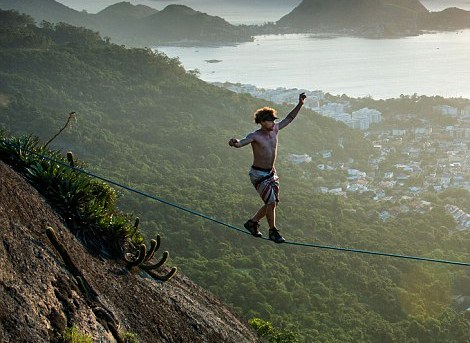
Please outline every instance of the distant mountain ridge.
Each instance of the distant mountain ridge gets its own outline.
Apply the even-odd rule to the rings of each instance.
[[[161,11],[143,19],[140,24],[140,32],[143,34],[151,32],[157,32],[168,40],[176,42],[183,37],[187,40],[194,41],[232,41],[234,32],[239,32],[241,37],[247,38],[241,40],[248,40],[249,34],[245,35],[242,31],[221,18],[216,16],[211,16],[205,13],[200,12],[183,5],[169,5]]]
[[[44,20],[51,22],[65,22],[74,25],[83,24],[90,25],[92,16],[85,12],[80,12],[66,6],[54,0],[0,0],[0,9],[13,9],[18,11],[18,12],[27,14],[33,17],[36,21],[40,22]]]
[[[38,22],[44,20],[55,23],[62,22],[99,31],[102,36],[109,36],[114,42],[131,46],[182,45],[217,45],[234,44],[253,40],[253,36],[263,34],[302,33],[309,32],[359,36],[377,38],[417,35],[426,30],[452,30],[470,28],[470,11],[452,8],[437,12],[429,12],[419,0],[304,0],[293,10],[275,22],[262,25],[233,25],[222,18],[197,11],[184,5],[170,5],[160,11],[144,5],[134,5],[129,2],[120,2],[109,6],[96,14],[76,11],[54,0],[0,0],[0,9],[13,9],[32,16]]]
[[[120,2],[110,6],[95,14],[91,14],[74,10],[54,0],[0,0],[0,8],[5,10],[12,9],[32,16],[37,22],[46,21],[55,23],[62,22],[77,26],[82,26],[94,30],[99,31],[102,36],[109,36],[117,43],[133,46],[149,46],[168,43],[176,44],[190,41],[194,44],[220,44],[251,41],[252,37],[248,31],[240,27],[231,24],[219,17],[196,11],[186,6],[180,5],[170,5],[161,11],[142,5],[133,5],[128,2]]]
[[[107,7],[101,11],[97,13],[97,16],[101,18],[106,17],[119,16],[123,17],[142,18],[153,14],[159,11],[149,6],[141,5],[133,5],[129,2],[120,2],[115,4],[114,4]]]
[[[439,12],[429,12],[419,0],[304,0],[294,10],[280,19],[276,25],[291,31],[328,32],[380,37],[387,36],[402,36],[419,34],[422,30],[445,29],[443,30],[470,27],[470,12],[458,9],[449,9]]]
[[[438,12],[431,12],[427,18],[422,22],[422,27],[425,29],[443,29],[447,30],[460,29],[464,29],[470,27],[470,11],[468,11],[453,7],[455,8],[448,8],[442,11]]]
[[[377,0],[304,0],[301,4],[290,13],[280,19],[277,23],[278,25],[288,27],[299,30],[348,31],[354,30],[364,33],[375,33],[378,35],[393,33],[414,33],[418,31],[417,19],[428,14],[428,10],[417,0],[397,0],[393,1]]]

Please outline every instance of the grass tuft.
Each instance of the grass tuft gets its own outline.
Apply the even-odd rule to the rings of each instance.
[[[93,338],[88,335],[81,333],[75,325],[73,326],[65,329],[63,333],[62,334],[62,338],[65,343],[92,343],[92,339]]]

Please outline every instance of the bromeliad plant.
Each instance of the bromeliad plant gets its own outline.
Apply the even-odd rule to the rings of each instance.
[[[129,216],[117,210],[116,205],[116,194],[115,190],[103,182],[98,181],[83,173],[68,167],[70,161],[59,152],[50,150],[40,143],[38,138],[33,136],[13,137],[8,137],[0,131],[0,158],[26,177],[29,182],[37,189],[62,216],[70,229],[91,251],[110,258],[122,257],[124,252],[122,247],[128,242],[135,246],[142,244],[144,240],[142,235],[137,226],[133,225]],[[73,160],[74,166],[79,167],[81,162]]]
[[[42,146],[41,146],[37,137],[31,136],[16,137],[12,136],[7,138],[4,132],[0,130],[0,159],[1,159],[12,166],[17,170],[21,170],[30,165],[36,163],[38,159],[36,155],[29,153],[33,151],[38,154],[46,154],[46,149]],[[56,152],[50,151],[48,155],[52,158],[60,158]]]

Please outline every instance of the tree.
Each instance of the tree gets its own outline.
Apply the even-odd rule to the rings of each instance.
[[[288,329],[278,329],[273,326],[272,323],[263,320],[259,318],[253,318],[249,320],[250,326],[262,337],[267,339],[271,343],[297,343],[301,340],[298,334]]]

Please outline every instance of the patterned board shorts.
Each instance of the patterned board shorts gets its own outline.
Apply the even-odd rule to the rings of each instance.
[[[252,166],[249,172],[249,176],[252,183],[255,188],[264,202],[265,204],[269,204],[279,202],[279,195],[280,191],[279,186],[279,178],[274,167],[270,170],[263,169]]]

